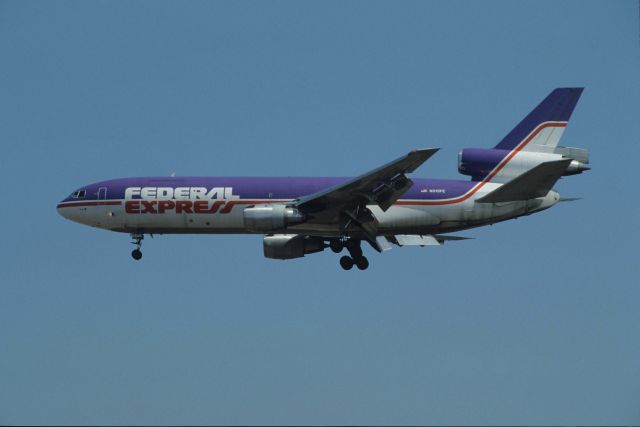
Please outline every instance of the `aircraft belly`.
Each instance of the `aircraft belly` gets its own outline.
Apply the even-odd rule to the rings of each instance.
[[[472,199],[460,203],[441,205],[393,205],[385,212],[375,205],[368,206],[378,221],[378,235],[390,234],[433,233],[466,229],[512,218],[523,214],[527,209],[526,202],[497,203],[475,203]],[[161,213],[127,213],[122,206],[99,206],[79,208],[68,208],[70,213],[75,214],[77,221],[96,227],[119,231],[144,230],[148,232],[185,233],[253,233],[245,229],[242,206],[236,206],[228,212],[204,213],[176,213],[172,211]],[[276,232],[334,237],[341,234],[340,224],[335,223],[323,224],[301,223]]]
[[[241,209],[235,209],[226,214],[214,213],[216,214],[198,213],[183,213],[179,214],[173,213],[155,214],[125,214],[125,225],[129,228],[134,227],[146,229],[160,229],[164,228],[177,230],[182,229],[186,231],[191,230],[224,230],[233,229],[235,230],[243,228],[243,221]]]
[[[423,207],[417,206],[391,206],[388,210],[384,211],[377,206],[372,205],[367,207],[369,208],[378,222],[378,228],[380,232],[390,231],[400,229],[408,229],[432,228],[441,222],[441,219]]]

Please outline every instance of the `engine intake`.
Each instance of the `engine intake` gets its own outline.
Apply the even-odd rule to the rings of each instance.
[[[303,257],[304,255],[323,251],[326,246],[324,242],[321,238],[299,235],[276,234],[264,237],[263,244],[264,256],[268,258],[282,260]]]
[[[244,225],[249,231],[264,232],[274,231],[283,229],[288,225],[303,222],[305,218],[304,215],[295,208],[289,207],[282,204],[273,204],[269,205],[259,205],[246,208],[243,212]]]

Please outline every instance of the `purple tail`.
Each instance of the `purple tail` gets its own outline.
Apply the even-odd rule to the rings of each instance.
[[[471,176],[474,181],[486,180],[492,182],[506,183],[542,163],[567,158],[575,159],[566,174],[574,174],[588,169],[587,165],[589,157],[588,150],[573,148],[562,147],[558,145],[573,111],[582,93],[583,88],[556,88],[510,132],[492,149],[476,148],[466,148],[459,153],[458,169],[460,173]]]
[[[510,132],[494,147],[495,149],[511,150],[515,148],[530,134],[543,123],[552,122],[567,123],[584,89],[580,87],[577,88],[558,88],[554,90],[532,111]]]

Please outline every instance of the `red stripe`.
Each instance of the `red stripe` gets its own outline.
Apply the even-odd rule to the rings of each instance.
[[[457,203],[465,201],[473,195],[502,170],[507,163],[533,139],[539,133],[544,129],[548,127],[566,127],[566,122],[547,122],[540,125],[534,131],[503,159],[493,171],[467,193],[465,195],[452,199],[441,201],[399,201],[394,204],[399,205],[444,205]]]
[[[234,205],[266,204],[287,202],[291,200],[288,199],[267,199],[263,200],[222,200],[226,203],[225,207],[221,213],[228,213],[232,209]],[[66,202],[58,204],[56,208],[91,206],[118,206],[122,204],[122,201],[93,201],[89,202]]]
[[[75,207],[84,206],[115,206],[123,204],[121,201],[93,201],[91,202],[68,202],[57,204],[57,208]]]
[[[513,157],[520,151],[536,136],[544,129],[550,127],[566,127],[566,122],[547,122],[540,125],[514,149],[505,157],[491,173],[475,186],[467,193],[456,198],[441,201],[411,200],[397,201],[394,205],[444,205],[453,204],[465,201],[473,195],[500,172]],[[220,213],[229,213],[235,205],[267,204],[272,203],[285,202],[289,200],[267,199],[269,200],[232,200],[228,201]],[[121,205],[122,201],[95,201],[93,202],[67,202],[58,204],[57,208],[84,206],[115,205],[113,206]]]

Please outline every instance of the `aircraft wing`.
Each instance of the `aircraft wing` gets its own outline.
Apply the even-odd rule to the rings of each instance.
[[[294,201],[293,205],[305,212],[316,213],[329,217],[340,213],[345,210],[351,210],[359,206],[370,204],[377,204],[384,212],[414,184],[405,174],[412,172],[440,149],[437,148],[415,150],[391,162],[346,182],[300,198]]]

